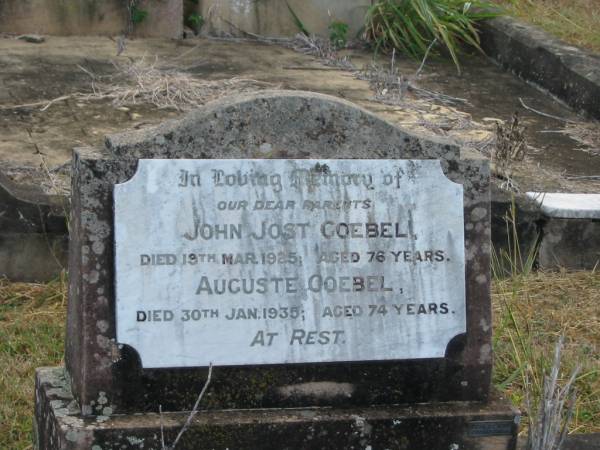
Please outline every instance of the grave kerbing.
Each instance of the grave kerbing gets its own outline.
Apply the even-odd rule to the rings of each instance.
[[[51,370],[40,370],[37,381],[38,448],[90,448],[90,442],[104,449],[121,447],[125,435],[144,443],[144,448],[159,448],[156,438],[158,405],[169,412],[168,437],[177,429],[177,423],[194,402],[206,378],[207,367],[143,369],[136,350],[116,343],[115,286],[113,192],[116,186],[133,179],[141,159],[308,159],[320,161],[347,159],[438,159],[446,177],[463,188],[466,333],[451,339],[442,357],[424,359],[351,361],[346,358],[326,363],[314,359],[297,364],[215,366],[212,385],[203,406],[210,411],[198,416],[203,422],[190,429],[188,439],[181,448],[312,448],[348,448],[353,445],[371,445],[375,448],[397,447],[404,442],[410,448],[446,449],[455,444],[462,448],[513,448],[518,413],[490,393],[491,355],[489,170],[485,161],[460,161],[458,147],[408,134],[353,105],[331,97],[309,93],[277,91],[210,104],[178,121],[168,122],[156,128],[109,137],[104,149],[78,149],[74,155],[69,302],[65,376]],[[298,407],[293,411],[276,409],[265,412],[257,408]],[[276,435],[285,436],[289,444],[265,438]],[[443,432],[431,434],[430,427],[440,428]],[[62,398],[50,397],[62,388]],[[80,429],[83,420],[94,425]],[[224,409],[248,410],[228,413]],[[81,436],[70,442],[68,436]],[[202,443],[194,440],[203,434]],[[56,408],[64,413],[57,417]]]

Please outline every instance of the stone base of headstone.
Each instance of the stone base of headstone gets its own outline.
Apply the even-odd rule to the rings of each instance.
[[[488,403],[468,402],[426,403],[407,406],[402,405],[346,408],[307,408],[224,410],[199,411],[177,445],[177,450],[230,449],[373,449],[448,450],[514,450],[520,414],[506,400],[496,395]],[[104,408],[103,415],[82,418],[62,368],[40,368],[36,375],[35,445],[38,450],[73,450],[156,449],[169,448],[189,416],[189,412],[146,413],[109,416],[111,412]],[[164,448],[161,442],[161,427],[164,432]]]

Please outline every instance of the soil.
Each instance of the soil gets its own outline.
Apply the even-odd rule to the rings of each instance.
[[[415,82],[421,87],[468,100],[452,106],[423,100],[408,93],[398,105],[389,105],[376,101],[367,81],[357,79],[354,73],[326,65],[324,61],[281,46],[255,42],[208,39],[175,40],[139,39],[129,41],[126,50],[117,58],[115,40],[103,37],[48,37],[43,44],[31,44],[7,36],[0,39],[0,145],[0,169],[19,182],[41,186],[46,191],[68,193],[70,157],[73,147],[101,144],[105,135],[131,128],[146,127],[180,115],[183,111],[156,108],[153,104],[116,105],[109,99],[87,100],[76,97],[54,102],[42,112],[48,101],[70,94],[92,92],[92,80],[87,71],[97,76],[116,74],[115,62],[137,61],[141,58],[155,59],[162,67],[185,72],[205,80],[224,80],[221,96],[228,93],[225,81],[238,77],[266,82],[265,87],[307,90],[338,96],[356,103],[400,126],[421,134],[444,136],[462,145],[464,157],[491,154],[496,120],[509,120],[518,111],[530,148],[526,161],[512,163],[510,175],[515,186],[524,191],[600,192],[600,149],[587,146],[563,133],[568,124],[564,121],[545,117],[522,107],[520,99],[531,108],[562,118],[580,123],[582,127],[594,130],[598,124],[586,122],[568,108],[545,93],[503,71],[482,55],[463,58],[463,72],[460,76],[450,62],[433,59],[427,61],[421,75]],[[357,69],[372,62],[372,55],[364,50],[345,51]],[[420,63],[396,57],[395,64],[403,74],[413,77]],[[387,58],[380,58],[381,67],[389,64]],[[40,103],[33,106],[17,105]]]

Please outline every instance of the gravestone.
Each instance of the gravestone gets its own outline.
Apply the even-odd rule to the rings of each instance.
[[[176,448],[184,449],[383,448],[432,449],[514,449],[519,414],[491,390],[490,222],[489,173],[487,161],[461,160],[457,146],[412,135],[347,102],[314,93],[275,91],[213,103],[180,119],[153,128],[108,137],[104,148],[81,148],[74,151],[70,257],[70,279],[65,368],[39,369],[36,379],[36,440],[39,449],[74,449],[161,448],[161,427],[168,446],[185,422],[213,366],[211,381],[198,413]]]

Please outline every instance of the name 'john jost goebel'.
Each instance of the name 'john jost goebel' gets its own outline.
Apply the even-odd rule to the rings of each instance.
[[[280,239],[284,240],[297,239],[307,238],[307,231],[312,225],[308,222],[284,223],[262,221],[256,229],[251,229],[248,225],[239,223],[219,224],[212,224],[204,223],[198,220],[194,220],[193,231],[182,234],[184,238],[191,241],[198,240],[220,240],[251,239],[257,240],[268,239]],[[326,239],[338,238],[342,239],[379,238],[408,238],[409,236],[400,223],[386,222],[351,223],[326,221],[319,225],[319,232]]]

